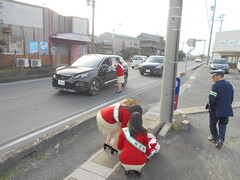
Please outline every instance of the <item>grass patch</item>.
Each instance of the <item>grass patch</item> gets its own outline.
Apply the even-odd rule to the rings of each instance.
[[[15,71],[15,69],[0,69],[0,73],[5,73]]]
[[[73,136],[72,136],[68,138],[63,142],[63,145],[65,146],[77,140],[77,137]]]
[[[180,129],[179,125],[175,122],[175,123],[172,124],[172,130],[175,131],[179,131]]]
[[[42,154],[44,153],[40,154],[37,156],[37,160],[44,160],[48,158],[48,155],[46,154]]]
[[[11,172],[0,176],[0,180],[11,180],[18,172],[19,171],[15,170]]]

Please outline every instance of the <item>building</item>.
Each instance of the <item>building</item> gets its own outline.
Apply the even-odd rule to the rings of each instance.
[[[141,54],[149,56],[152,55],[164,55],[165,49],[165,42],[164,37],[156,35],[146,34],[148,33],[142,33],[136,38],[140,39],[140,42]]]
[[[217,32],[215,37],[215,41],[213,45],[213,51],[212,49],[213,57],[214,58],[225,58],[228,62],[231,68],[236,68],[237,62],[240,56],[240,30],[235,30],[237,31],[229,31],[221,32]]]
[[[105,42],[112,44],[113,52],[114,53],[118,55],[121,55],[121,52],[123,48],[127,48],[132,47],[138,49],[139,49],[140,39],[135,37],[125,35],[115,34],[107,32],[103,33],[104,34],[99,35],[99,39],[100,39]]]
[[[39,59],[42,65],[47,66],[64,64],[68,64],[88,52],[88,44],[90,44],[89,31],[89,20],[87,19],[75,17],[62,16],[48,8],[27,4],[10,0],[0,0],[0,39],[4,40],[7,45],[3,47],[4,51],[0,56],[0,66],[5,67],[15,67],[17,58],[23,58],[27,61],[33,59]]]
[[[96,36],[94,36],[94,53],[99,54],[113,54],[113,51],[112,44],[107,41],[104,41],[99,38]],[[91,49],[91,44],[89,44],[89,49]],[[92,37],[93,36],[90,36],[90,40]]]

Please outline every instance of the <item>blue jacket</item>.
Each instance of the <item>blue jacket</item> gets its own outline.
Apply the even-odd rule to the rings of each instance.
[[[223,79],[221,79],[214,84],[212,85],[212,89],[209,95],[209,101],[208,105],[210,106],[207,108],[211,111],[215,111],[215,112],[216,117],[226,117],[233,116],[232,104],[234,96],[234,91],[233,87],[231,83]]]

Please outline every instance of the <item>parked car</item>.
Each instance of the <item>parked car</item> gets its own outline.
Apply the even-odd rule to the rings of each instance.
[[[163,70],[163,68],[164,56],[150,56],[146,61],[141,64],[140,63],[139,71],[141,75],[144,75],[144,73],[149,73],[149,74],[162,76]]]
[[[197,58],[196,60],[195,58],[195,62],[200,63],[202,63],[202,59]]]
[[[74,92],[80,92],[85,91],[92,96],[97,95],[101,87],[109,84],[116,83],[117,78],[115,64],[115,57],[119,57],[122,63],[124,70],[124,77],[125,81],[122,86],[126,86],[127,82],[128,74],[128,69],[127,64],[122,57],[116,55],[88,54],[90,55],[85,55],[81,57],[74,62],[70,65],[57,68],[52,78],[52,86],[56,89],[61,91]]]
[[[240,74],[240,60],[239,58],[237,65],[237,69],[239,72]]]
[[[134,69],[134,67],[139,67],[141,63],[143,63],[147,58],[147,56],[136,55],[134,56],[133,57],[131,65],[132,69]]]
[[[209,65],[210,70],[216,70],[220,69],[223,70],[227,75],[229,72],[230,68],[226,59],[213,59],[210,63],[210,67]]]

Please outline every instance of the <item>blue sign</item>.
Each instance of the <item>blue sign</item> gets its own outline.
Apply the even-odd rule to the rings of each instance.
[[[30,42],[30,54],[38,54],[38,42]]]
[[[178,101],[180,89],[181,79],[180,78],[176,78],[177,85],[175,89],[174,105],[174,110],[176,110],[178,105]]]
[[[48,42],[40,42],[40,54],[47,54],[48,52]]]

